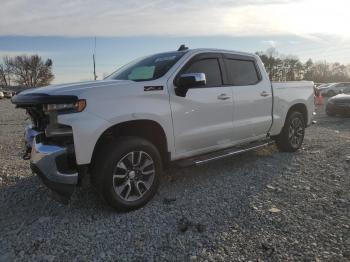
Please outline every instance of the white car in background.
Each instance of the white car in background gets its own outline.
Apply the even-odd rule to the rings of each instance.
[[[3,99],[4,98],[4,94],[1,90],[0,92],[0,99]]]
[[[341,83],[334,83],[327,85],[329,86],[324,86],[322,85],[318,88],[320,95],[325,96],[331,97],[341,93],[350,93],[350,82],[343,82]]]
[[[7,98],[12,98],[13,94],[13,92],[11,91],[3,91],[4,97]]]

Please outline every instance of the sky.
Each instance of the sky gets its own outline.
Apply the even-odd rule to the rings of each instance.
[[[133,0],[126,1],[114,0],[1,0],[0,17],[0,57],[6,55],[10,56],[22,54],[38,54],[44,58],[52,58],[55,77],[54,83],[72,82],[93,79],[92,54],[94,50],[94,39],[96,35],[96,61],[97,75],[101,79],[122,65],[140,56],[165,51],[176,50],[182,43],[192,48],[207,47],[252,52],[264,50],[270,47],[275,47],[279,53],[287,55],[292,54],[305,61],[309,58],[350,64],[350,34],[349,19],[350,1],[346,0],[218,0]]]

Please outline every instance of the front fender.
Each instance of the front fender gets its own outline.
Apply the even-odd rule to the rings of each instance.
[[[58,120],[59,123],[71,126],[73,130],[74,145],[77,163],[78,165],[89,164],[91,161],[94,149],[98,140],[105,131],[111,127],[128,121],[137,120],[151,120],[159,124],[163,129],[166,135],[168,150],[173,153],[173,145],[171,122],[166,124],[166,120],[154,115],[143,113],[133,113],[116,117],[108,121],[88,112],[84,113],[59,115]]]

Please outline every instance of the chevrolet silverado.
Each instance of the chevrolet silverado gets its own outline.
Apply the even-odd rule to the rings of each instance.
[[[50,188],[61,195],[69,197],[85,177],[89,177],[93,185],[109,204],[119,210],[130,210],[146,204],[155,194],[159,185],[163,169],[171,162],[176,162],[182,165],[200,165],[219,158],[230,156],[275,143],[280,151],[292,152],[299,149],[303,141],[305,128],[311,124],[314,108],[313,82],[302,81],[298,82],[271,83],[261,60],[257,55],[241,52],[211,49],[193,49],[181,48],[177,51],[155,54],[136,60],[114,72],[104,80],[55,85],[23,91],[12,98],[12,102],[19,108],[25,108],[33,123],[25,129],[26,146],[31,150],[30,157],[31,168],[44,182]]]

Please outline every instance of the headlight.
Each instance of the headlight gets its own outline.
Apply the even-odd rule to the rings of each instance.
[[[80,112],[84,110],[86,106],[86,100],[82,99],[74,103],[52,104],[48,104],[43,106],[44,111],[49,113],[49,112],[68,113],[73,113]]]

